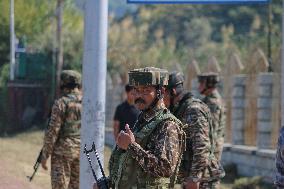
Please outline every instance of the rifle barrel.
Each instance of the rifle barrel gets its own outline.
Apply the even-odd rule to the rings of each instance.
[[[105,174],[100,160],[98,153],[95,146],[95,144],[93,141],[93,147],[97,160],[101,171],[104,178],[105,178]]]

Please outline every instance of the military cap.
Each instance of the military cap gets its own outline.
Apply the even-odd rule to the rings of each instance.
[[[166,88],[173,88],[178,85],[184,83],[184,75],[180,72],[172,72],[169,76],[168,87]]]
[[[168,76],[169,78],[168,72],[167,70],[153,67],[148,67],[144,68],[141,68],[132,70],[128,73],[129,75],[129,84],[133,86],[148,85],[160,85],[164,86],[168,85]]]
[[[201,82],[199,83],[206,81],[206,83],[211,84],[216,84],[220,81],[219,74],[215,72],[207,72],[205,73],[199,74],[198,77],[198,82]]]
[[[60,77],[61,81],[60,85],[62,86],[73,85],[81,85],[81,74],[79,72],[72,70],[63,70],[61,73]]]

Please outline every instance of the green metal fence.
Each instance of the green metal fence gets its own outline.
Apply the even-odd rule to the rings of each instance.
[[[52,69],[53,65],[52,56],[48,54],[40,53],[31,53],[20,52],[16,53],[16,78],[18,79],[31,80],[45,80],[51,77],[52,77]]]

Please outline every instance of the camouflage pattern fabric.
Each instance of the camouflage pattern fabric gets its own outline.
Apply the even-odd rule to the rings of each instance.
[[[282,127],[280,131],[280,135],[279,135],[277,148],[276,157],[276,171],[275,184],[277,187],[277,189],[283,189],[284,187],[284,127]]]
[[[224,141],[225,119],[225,112],[224,107],[221,96],[217,90],[214,90],[212,93],[204,98],[203,101],[209,108],[212,116],[212,122],[214,133],[215,149],[214,154],[218,161],[220,161],[222,153]]]
[[[163,85],[168,85],[168,76],[169,78],[168,72],[167,70],[153,67],[148,67],[144,68],[141,68],[132,70],[128,73],[129,75],[129,84],[133,86],[143,86],[156,85],[160,85],[165,86]]]
[[[72,70],[63,70],[60,76],[60,86],[67,86],[69,84],[76,84],[80,85],[81,83],[81,74],[79,72]]]
[[[52,183],[53,189],[61,188],[62,189],[79,189],[79,179],[77,176],[79,175],[79,168],[80,146],[80,135],[74,133],[74,131],[80,131],[81,109],[81,100],[82,96],[78,93],[73,92],[62,96],[62,97],[56,100],[52,108],[51,116],[48,128],[45,134],[44,141],[43,152],[42,150],[43,159],[48,159],[51,155],[51,173]],[[77,177],[75,181],[73,177]],[[73,129],[65,128],[69,127]]]
[[[170,179],[177,170],[177,166],[181,157],[184,135],[181,126],[182,125],[166,108],[158,108],[160,109],[153,110],[153,109],[143,113],[139,117],[138,121],[133,130],[135,137],[135,143],[131,144],[125,152],[117,148],[113,152],[110,161],[110,177],[112,185],[115,185],[115,188],[121,188],[125,189],[136,188],[140,189],[147,188],[169,188]]]
[[[63,155],[59,155],[55,154],[51,156],[51,181],[52,189],[79,189],[79,171],[76,170],[79,170],[79,154],[77,153],[77,155],[73,154],[73,157],[68,157]]]
[[[219,74],[215,72],[207,72],[205,73],[200,74],[196,77],[198,77],[198,81],[199,83],[206,82],[206,87],[208,88],[215,87],[217,83],[221,82],[220,81]]]
[[[174,107],[172,111],[174,115],[184,123],[188,125],[185,130],[186,136],[186,150],[183,155],[183,157],[180,168],[179,181],[182,182],[187,178],[198,180],[200,183],[200,189],[207,188],[208,183],[219,180],[224,174],[217,160],[212,153],[213,153],[214,149],[214,145],[213,138],[212,134],[213,130],[211,122],[211,118],[210,111],[204,103],[197,99],[193,98],[192,94],[187,92],[183,97],[178,104]]]

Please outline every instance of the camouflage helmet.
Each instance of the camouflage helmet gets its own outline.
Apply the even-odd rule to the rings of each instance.
[[[199,74],[198,77],[198,81],[199,83],[206,82],[206,84],[208,87],[212,87],[216,85],[216,84],[220,82],[219,74],[215,72],[205,72],[207,73]]]
[[[72,70],[64,70],[61,72],[60,79],[60,86],[63,87],[73,86],[73,87],[77,85],[80,86],[81,84],[81,74],[79,72]]]
[[[171,89],[175,87],[180,84],[184,83],[184,77],[183,73],[179,72],[172,72],[169,76],[168,86],[167,88]]]
[[[168,76],[169,78],[168,72],[167,70],[153,67],[147,67],[145,68],[135,69],[130,71],[128,74],[129,74],[129,84],[132,86],[143,86],[152,85],[156,86],[158,85],[163,86],[167,86],[168,84]]]

